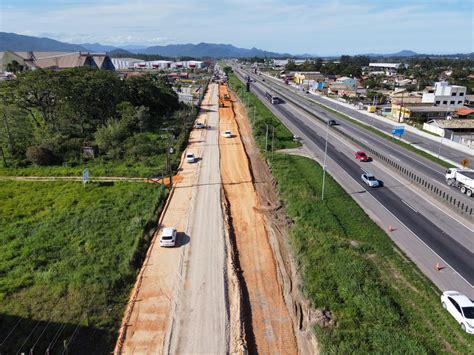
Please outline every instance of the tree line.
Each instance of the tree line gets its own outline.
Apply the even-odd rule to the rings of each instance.
[[[192,120],[190,108],[179,103],[176,95],[169,84],[160,78],[152,75],[139,76],[122,79],[116,73],[84,67],[79,67],[61,71],[45,70],[37,70],[19,73],[16,79],[2,82],[0,86],[0,102],[2,121],[0,128],[0,146],[4,165],[24,166],[30,164],[48,165],[61,164],[79,164],[83,161],[82,147],[87,146],[97,147],[102,158],[108,160],[124,160],[137,161],[158,153],[160,131],[165,127],[175,135],[181,134],[184,126],[182,122]]]

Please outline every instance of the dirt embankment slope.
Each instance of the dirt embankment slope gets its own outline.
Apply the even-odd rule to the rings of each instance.
[[[222,181],[232,221],[232,235],[235,239],[240,267],[243,280],[243,290],[246,321],[246,330],[247,344],[249,352],[291,354],[298,354],[297,342],[293,328],[293,322],[290,316],[279,281],[277,266],[269,239],[266,220],[261,208],[253,182],[249,164],[237,123],[230,94],[225,86],[220,86],[220,102],[225,105],[219,109],[220,117],[220,131],[231,130],[234,136],[230,138],[224,138],[221,134],[219,143],[221,159],[220,164]]]

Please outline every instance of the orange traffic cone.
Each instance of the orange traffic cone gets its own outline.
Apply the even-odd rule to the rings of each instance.
[[[437,272],[438,270],[438,272],[442,269],[439,263],[436,263],[435,268]]]

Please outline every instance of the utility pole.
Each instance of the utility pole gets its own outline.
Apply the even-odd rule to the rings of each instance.
[[[325,150],[324,154],[323,167],[323,174],[322,187],[322,191],[321,200],[324,201],[325,183],[326,166],[327,154],[328,139],[329,125],[329,121],[328,119],[326,130]]]
[[[15,151],[14,147],[13,140],[8,122],[7,117],[5,110],[3,112],[3,120],[4,124],[7,134],[8,141],[10,149],[10,153],[13,155],[15,155]]]
[[[268,125],[266,125],[266,130],[265,145],[265,152],[267,152],[267,148],[268,136]]]
[[[9,166],[8,165],[5,155],[3,148],[4,147],[0,147],[0,149],[2,156],[3,160],[3,164],[5,168]]]
[[[399,123],[401,122],[401,118],[403,106],[404,92],[403,90],[402,93],[401,102],[399,110],[398,124]]]
[[[256,107],[254,104],[253,109],[253,120],[252,124],[254,127],[255,123],[255,117],[256,111]]]
[[[274,139],[275,127],[272,127],[272,154],[271,158],[273,161],[274,151]]]
[[[437,158],[438,156],[438,160],[440,158],[440,154],[443,141],[444,137],[444,129],[443,131],[443,135],[441,137],[439,148]]]

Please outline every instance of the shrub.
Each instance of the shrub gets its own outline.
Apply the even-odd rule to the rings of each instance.
[[[32,163],[38,165],[45,166],[54,164],[56,161],[54,154],[50,149],[44,147],[32,146],[27,148],[26,155],[27,159]]]

